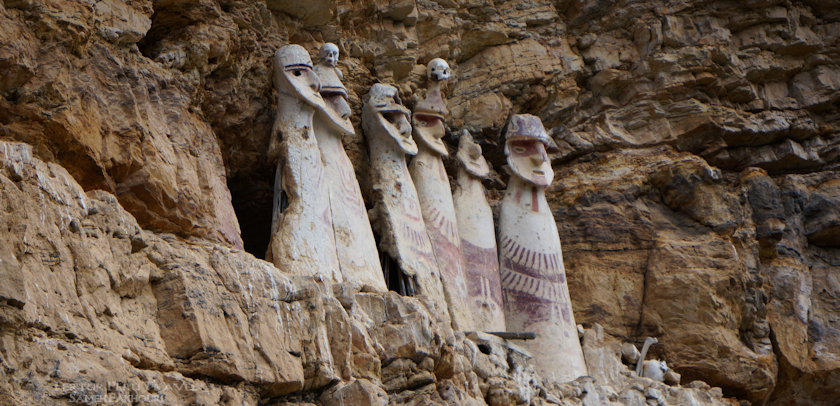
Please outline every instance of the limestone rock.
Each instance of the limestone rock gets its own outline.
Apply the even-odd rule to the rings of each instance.
[[[14,90],[11,100],[3,98],[4,110],[17,117],[28,117],[25,125],[2,124],[7,137],[41,145],[38,155],[62,164],[88,189],[103,189],[114,193],[145,227],[162,231],[199,236],[242,248],[239,226],[230,201],[219,145],[208,123],[192,110],[190,99],[196,85],[182,82],[178,76],[134,52],[116,49],[134,44],[148,32],[153,11],[150,2],[128,3],[114,1],[100,3],[95,7],[77,5],[63,12],[55,3],[32,2],[19,8],[3,9],[4,33],[17,50],[3,55],[1,64],[10,68],[10,75],[4,77],[3,91]],[[46,52],[35,51],[47,46],[42,41],[65,41]],[[25,17],[33,19],[33,26],[20,25]],[[83,63],[87,59],[98,60],[96,64]],[[46,98],[38,97],[45,91],[52,95]]]
[[[426,63],[437,57],[449,59],[456,78],[449,86],[450,135],[468,127],[484,150],[493,180],[487,182],[489,203],[496,212],[507,180],[499,134],[510,112],[538,114],[561,150],[551,157],[558,180],[548,194],[560,230],[576,320],[590,328],[596,322],[621,343],[635,343],[659,330],[655,355],[696,385],[678,392],[655,386],[668,404],[722,404],[722,393],[750,403],[833,405],[838,397],[833,271],[837,266],[836,175],[840,152],[836,43],[840,37],[838,1],[620,2],[609,0],[456,0],[371,2],[119,1],[4,0],[0,16],[0,139],[26,143],[50,171],[41,171],[45,185],[62,166],[90,204],[103,210],[85,221],[46,191],[8,185],[6,233],[0,244],[3,310],[17,338],[4,339],[0,403],[43,404],[43,398],[68,403],[71,390],[53,392],[50,385],[89,380],[80,372],[67,380],[49,375],[55,366],[84,365],[99,384],[110,374],[141,394],[167,394],[166,404],[314,404],[323,402],[307,391],[264,397],[282,391],[265,379],[255,387],[235,365],[248,365],[249,340],[236,337],[237,349],[214,355],[209,347],[189,362],[169,357],[159,333],[154,286],[161,284],[163,270],[139,258],[146,252],[167,253],[167,284],[188,283],[195,262],[205,269],[216,244],[237,247],[240,223],[245,249],[262,257],[269,232],[274,166],[265,156],[277,108],[270,60],[277,47],[296,42],[314,55],[324,42],[335,42],[346,57],[339,62],[357,135],[342,138],[368,208],[373,203],[367,141],[358,121],[371,83],[393,83],[410,109]],[[353,288],[338,291],[336,301],[309,299],[326,294],[301,281],[290,304],[319,307],[299,320],[322,320],[342,332],[291,349],[290,357],[311,359],[308,371],[329,370],[328,353],[337,366],[320,380],[375,379],[388,360],[378,355],[404,346],[373,338],[371,323],[385,316],[364,312]],[[481,398],[487,403],[580,404],[585,384],[531,385],[529,375],[503,372],[499,356],[482,353],[477,344],[459,347],[474,366],[452,385],[435,383],[388,395],[393,404],[461,402]],[[447,313],[424,300],[406,323],[376,325],[414,343],[403,350],[417,359],[418,371],[433,371],[440,348],[427,328]],[[601,390],[596,382],[591,396],[607,403],[646,404],[644,383]],[[211,281],[187,292],[227,292],[214,272],[235,276],[221,260],[217,269],[195,272]],[[2,156],[17,155],[4,170],[13,185],[30,178],[16,146]],[[226,343],[216,318],[195,325],[213,332],[183,342]],[[185,377],[177,370],[206,356],[202,369],[227,378]],[[721,278],[678,285],[665,283],[673,264],[674,282],[698,270]],[[251,271],[267,264],[219,246],[217,257],[233,256]],[[270,283],[258,273],[228,298]],[[48,356],[38,332],[67,348]],[[680,307],[702,309],[700,314],[667,312],[671,299]],[[77,221],[72,227],[98,237],[75,239],[66,208]],[[673,299],[658,297],[665,288],[686,289]],[[109,354],[119,354],[130,366],[120,370]],[[134,217],[138,233],[118,224]],[[150,310],[115,311],[116,296],[126,308]],[[184,391],[170,389],[185,382],[192,387]],[[217,298],[208,293],[188,303]],[[107,393],[89,384],[90,394]],[[722,387],[714,391],[697,379]],[[440,340],[458,341],[448,332]]]
[[[717,348],[727,348],[733,363],[714,358],[715,371],[703,372],[707,379],[716,376],[752,390],[764,397],[770,394],[757,388],[771,386],[777,370],[769,353],[756,352],[740,343],[741,329],[731,321],[741,319],[748,287],[753,279],[749,272],[750,263],[743,264],[739,259],[744,255],[758,255],[756,244],[745,246],[718,233],[703,223],[709,216],[687,216],[662,203],[684,210],[692,205],[690,198],[677,205],[670,197],[693,192],[685,185],[669,187],[652,195],[644,190],[659,166],[671,168],[670,173],[684,165],[673,161],[690,158],[665,149],[655,155],[628,153],[579,163],[580,167],[557,173],[564,192],[556,194],[555,207],[570,207],[557,215],[561,235],[565,243],[564,257],[569,258],[569,283],[571,292],[578,292],[576,307],[584,324],[596,321],[603,323],[605,314],[621,314],[621,308],[641,312],[641,334],[659,336],[669,365],[684,376],[697,369],[707,354],[714,354]],[[601,241],[598,250],[621,250],[620,260],[605,254],[600,260],[583,264],[578,258],[579,253],[595,249],[592,240]],[[635,333],[636,314],[627,312],[625,328],[620,323],[621,317],[612,318],[615,324],[604,324],[604,329],[618,335]],[[728,199],[730,230],[738,235],[747,217],[740,206]],[[627,159],[644,161],[647,171],[616,177],[617,164]],[[588,289],[602,285],[622,286],[621,292],[629,292],[610,299],[584,293]],[[714,170],[690,157],[699,167],[694,171],[698,184],[707,183],[714,190]],[[596,265],[600,270],[616,269],[610,263],[624,263],[624,273],[580,272]],[[761,374],[742,375],[738,372],[746,363]],[[683,342],[693,342],[691,347],[671,348],[671,338]],[[628,293],[644,289],[644,302],[627,301],[631,297],[642,297]],[[687,289],[697,289],[706,293],[687,296],[676,293]],[[586,234],[570,232],[569,222],[579,224],[573,228],[589,230]],[[679,235],[689,230],[692,236],[689,240]],[[595,189],[579,187],[593,184],[602,185]],[[580,185],[573,190],[569,185]]]

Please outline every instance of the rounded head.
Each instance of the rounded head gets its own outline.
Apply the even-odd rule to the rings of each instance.
[[[528,114],[514,114],[509,119],[504,129],[504,135],[506,142],[522,139],[533,139],[542,142],[546,148],[550,149],[554,148],[555,144],[548,135],[539,117]]]
[[[401,150],[408,155],[414,155],[418,152],[418,148],[412,137],[412,129],[409,120],[409,111],[401,103],[396,88],[389,85],[377,83],[370,89],[368,101],[364,105],[362,118],[363,126],[368,134],[380,134],[384,131],[393,139]]]
[[[441,81],[446,80],[450,78],[450,68],[446,61],[440,58],[436,58],[428,63],[427,68],[427,75],[429,79],[437,81]]]
[[[339,48],[335,44],[331,43],[326,43],[320,47],[319,55],[320,59],[329,66],[335,66],[339,59]]]
[[[538,117],[531,115],[513,115],[507,124],[505,132],[505,153],[508,159],[508,163],[514,175],[518,176],[528,182],[538,186],[548,186],[553,179],[554,173],[545,147],[553,145]]]
[[[485,178],[489,172],[489,166],[482,154],[481,146],[474,142],[473,138],[468,130],[463,130],[459,140],[459,148],[456,157],[470,175],[479,178]]]
[[[309,54],[304,48],[298,45],[288,45],[281,48],[276,52],[274,64],[275,72],[275,83],[280,93],[296,97],[302,101],[315,107],[323,107],[324,103],[319,93],[320,89],[320,81],[313,71],[312,64]]]

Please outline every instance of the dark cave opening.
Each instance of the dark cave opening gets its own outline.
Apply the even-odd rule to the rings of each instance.
[[[382,268],[386,285],[390,291],[394,291],[403,296],[415,296],[417,293],[417,283],[415,277],[407,274],[401,269],[398,261],[393,258],[384,250],[380,246],[380,236],[374,232],[374,235],[379,253],[381,266]]]
[[[264,259],[271,237],[271,225],[273,213],[275,172],[274,168],[266,167],[228,180],[228,187],[231,194],[232,204],[239,223],[245,251],[260,259]],[[397,261],[379,246],[381,239],[378,234],[374,233],[380,260],[386,284],[389,290],[396,292],[403,296],[413,296],[417,294],[417,281],[415,277],[404,272]],[[289,204],[284,195],[281,199],[281,211]]]
[[[275,171],[267,168],[264,170],[256,171],[246,175],[228,180],[228,187],[230,191],[233,207],[240,225],[241,235],[245,250],[260,259],[264,259],[271,237],[271,226],[273,207],[273,188]]]

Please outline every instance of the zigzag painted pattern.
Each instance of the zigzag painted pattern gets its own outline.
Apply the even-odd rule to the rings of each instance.
[[[564,273],[562,266],[562,260],[559,254],[555,253],[551,254],[541,253],[537,253],[527,248],[523,247],[517,242],[506,236],[502,236],[500,240],[500,247],[503,257],[522,267],[535,271],[535,275],[543,275],[549,278],[560,273]]]
[[[431,247],[426,233],[415,230],[409,226],[405,224],[403,224],[402,230],[401,234],[415,247],[420,248],[419,251],[429,251]]]
[[[457,224],[446,216],[435,207],[431,207],[430,219],[427,219],[427,223],[432,225],[436,229],[450,241],[454,244],[456,241],[460,242],[457,232]]]
[[[565,296],[565,292],[560,283],[556,283],[522,274],[511,271],[503,267],[501,271],[502,278],[501,282],[503,289],[526,293],[548,301],[555,302],[565,303],[569,301]]]

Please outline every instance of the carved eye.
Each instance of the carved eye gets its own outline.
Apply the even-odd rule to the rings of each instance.
[[[433,67],[431,70],[434,71],[437,69]]]
[[[526,149],[523,147],[514,147],[514,150],[519,153],[524,153]]]
[[[299,70],[294,70],[293,72],[294,76],[298,77],[302,75],[301,71]]]

